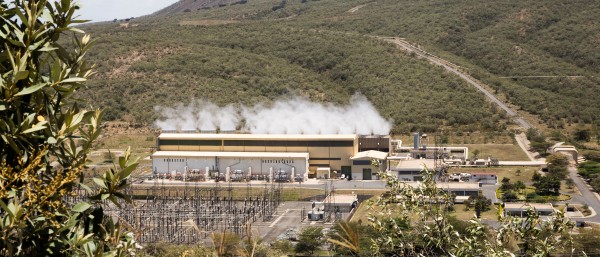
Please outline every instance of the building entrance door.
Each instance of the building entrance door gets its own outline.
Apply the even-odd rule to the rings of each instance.
[[[351,166],[342,166],[341,169],[341,173],[345,175],[346,179],[347,177],[349,181],[350,180],[352,179],[352,173]]]
[[[371,180],[372,178],[372,171],[369,167],[369,169],[365,168],[363,170],[363,180]]]

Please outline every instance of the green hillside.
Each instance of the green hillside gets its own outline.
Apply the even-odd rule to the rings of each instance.
[[[348,1],[326,0],[316,1],[294,0],[282,1],[250,0],[243,4],[196,10],[175,15],[150,17],[132,20],[128,24],[110,23],[89,25],[84,29],[98,40],[90,59],[98,64],[98,75],[80,95],[88,104],[109,109],[107,118],[127,120],[148,127],[157,117],[153,106],[171,106],[197,99],[205,99],[221,105],[232,103],[249,104],[272,101],[288,95],[304,95],[316,101],[346,103],[355,92],[363,93],[376,107],[384,117],[394,120],[394,132],[406,132],[416,130],[432,131],[449,126],[466,131],[485,130],[503,131],[507,125],[504,115],[489,104],[478,91],[443,70],[370,36],[374,35],[403,37],[436,54],[468,68],[472,75],[486,82],[515,105],[530,113],[537,115],[552,128],[578,122],[590,124],[599,122],[596,113],[600,112],[598,66],[600,36],[597,21],[592,17],[599,7],[592,2],[576,1],[563,4],[559,1],[414,1]],[[555,76],[580,75],[576,78],[499,78],[506,76],[528,76],[533,75]]]

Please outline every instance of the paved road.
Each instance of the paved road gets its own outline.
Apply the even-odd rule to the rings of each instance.
[[[397,45],[407,51],[412,52],[423,58],[427,58],[430,62],[443,67],[447,70],[455,74],[482,92],[488,99],[507,112],[507,113],[518,125],[524,129],[528,129],[532,127],[532,125],[521,117],[513,110],[501,101],[493,94],[483,87],[483,84],[461,70],[459,66],[424,51],[412,45],[406,41],[400,38],[390,37],[379,37],[379,38]]]
[[[526,130],[533,127],[531,124],[518,115],[515,111],[511,109],[485,88],[482,83],[461,70],[459,66],[424,51],[412,45],[403,39],[394,37],[377,37],[377,38],[396,44],[406,51],[415,53],[417,55],[428,60],[432,63],[438,65],[455,74],[479,90],[491,101],[501,108],[522,128]],[[569,168],[569,175],[574,181],[577,187],[581,193],[587,204],[597,212],[600,212],[600,201],[595,193],[591,192],[586,183],[581,178],[577,176],[577,168],[573,166]],[[536,160],[534,154],[530,154],[527,149],[529,146],[524,134],[522,134],[517,136],[517,141],[527,154],[531,161]],[[596,215],[588,218],[574,218],[574,220],[582,220],[594,222],[600,222],[600,215]],[[538,162],[544,159],[537,159]]]
[[[571,177],[575,183],[575,184],[582,196],[585,200],[589,207],[593,208],[596,212],[600,212],[600,201],[596,195],[596,194],[590,191],[586,183],[582,179],[581,177],[577,176],[577,169],[573,166],[568,167],[570,179]],[[593,222],[600,223],[600,215],[596,215],[591,217],[585,218],[573,218],[573,220],[580,220]],[[578,201],[575,198],[572,202]]]

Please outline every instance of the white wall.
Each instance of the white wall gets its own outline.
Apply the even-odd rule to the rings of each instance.
[[[225,172],[228,166],[232,171],[238,169],[247,172],[250,166],[252,169],[252,175],[269,175],[269,171],[272,166],[273,171],[284,170],[290,172],[294,166],[296,176],[297,175],[307,176],[306,175],[308,161],[304,158],[223,158],[219,158],[219,165],[218,169],[222,172]],[[212,169],[215,167],[215,157],[201,157],[179,158],[175,158],[153,157],[153,171],[159,173],[168,173],[174,170],[177,172],[184,172],[186,165],[188,169],[199,169],[204,171],[206,166]]]

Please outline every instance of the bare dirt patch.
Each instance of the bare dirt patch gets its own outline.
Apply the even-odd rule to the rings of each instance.
[[[105,75],[111,78],[121,77],[125,75],[130,77],[137,78],[143,76],[143,74],[129,71],[129,68],[135,63],[148,58],[149,57],[156,59],[160,58],[166,55],[171,55],[180,52],[185,49],[181,47],[156,47],[149,49],[139,49],[131,51],[129,54],[117,57],[114,61],[115,64],[113,69],[112,69]]]
[[[364,7],[368,5],[369,4],[361,4],[363,5],[359,5],[350,9],[349,11],[348,9],[348,13],[353,13]]]
[[[179,21],[179,25],[186,26],[214,26],[230,24],[239,23],[239,21],[235,20],[185,20],[180,22]]]

